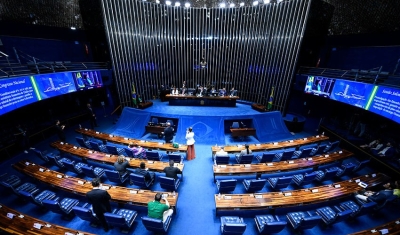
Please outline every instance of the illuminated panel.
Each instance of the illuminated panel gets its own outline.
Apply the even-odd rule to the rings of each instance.
[[[390,119],[396,122],[400,123],[400,90],[398,89],[379,86],[376,90],[375,95],[371,96],[371,101],[368,110],[375,113]]]
[[[366,109],[369,100],[375,87],[375,86],[371,84],[355,82],[351,81],[343,80],[336,80],[335,85],[331,93],[330,98],[341,102],[365,109]]]
[[[70,72],[65,72],[67,73],[57,73],[38,75],[33,76],[41,99],[45,99],[64,94],[68,93],[75,92],[76,90],[75,84]]]

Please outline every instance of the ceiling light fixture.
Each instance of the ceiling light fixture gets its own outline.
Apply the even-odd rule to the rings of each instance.
[[[258,1],[254,1],[253,4],[253,6],[257,6],[258,5]]]
[[[180,6],[180,2],[176,2],[175,5],[175,7],[179,7]]]
[[[230,3],[229,7],[233,8],[234,6],[235,8],[235,4],[234,3]]]
[[[226,6],[226,4],[224,3],[220,3],[220,6],[221,8],[225,8]]]
[[[188,8],[190,7],[190,3],[186,2],[188,3],[185,3],[185,7]]]
[[[166,5],[171,5],[173,3],[170,1],[166,1]]]

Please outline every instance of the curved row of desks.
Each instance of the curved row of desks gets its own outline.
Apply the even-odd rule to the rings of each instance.
[[[124,137],[112,135],[104,133],[89,129],[85,129],[81,128],[83,129],[76,129],[76,133],[77,132],[85,136],[89,136],[94,138],[108,141],[114,143],[125,145],[129,145],[129,143],[134,143],[132,144],[136,145],[149,149],[168,151],[174,152],[178,151],[179,152],[187,152],[187,145],[179,145],[178,149],[173,147],[172,143],[165,143],[140,140],[136,139],[132,139]]]
[[[392,235],[396,234],[400,234],[400,218],[385,224],[377,226],[377,227],[350,234],[352,235],[362,235],[388,234],[392,234]],[[385,232],[387,233],[382,233]]]
[[[61,234],[70,235],[93,235],[93,234],[64,227],[52,224],[46,222],[30,216],[23,214],[4,205],[0,204],[0,229],[10,234],[15,234],[24,235],[28,234],[47,235]]]
[[[306,168],[312,168],[317,169],[319,166],[333,163],[339,161],[341,161],[349,157],[353,156],[353,153],[346,150],[341,151],[323,155],[297,159],[293,160],[276,162],[253,164],[245,164],[223,165],[214,165],[213,167],[214,181],[216,176],[238,175],[255,174],[259,175],[264,174],[279,172],[296,170]]]
[[[80,178],[72,177],[36,164],[25,160],[24,160],[12,165],[15,169],[44,183],[59,188],[68,192],[84,196],[93,188],[90,182]],[[158,192],[133,188],[129,188],[111,185],[103,184],[103,188],[107,190],[111,197],[111,200],[119,203],[130,204],[141,206],[147,206],[147,202],[154,200],[154,196]],[[176,207],[178,197],[178,193],[174,196],[170,193],[164,192],[160,192],[167,196],[168,201],[172,207]]]
[[[82,158],[82,160],[91,160],[104,163],[113,165],[117,160],[118,156],[95,151],[85,148],[80,147],[70,144],[58,141],[51,143],[51,146],[63,152],[77,156]],[[139,168],[141,162],[145,162],[147,168],[152,171],[163,172],[164,168],[169,166],[169,162],[155,161],[150,161],[134,158],[129,158],[125,157],[128,161],[130,166],[134,168]],[[175,166],[179,168],[182,172],[184,168],[184,164],[180,164],[176,163]]]
[[[312,144],[328,140],[330,138],[327,136],[322,136],[316,135],[318,136],[313,136],[305,138],[295,139],[297,140],[291,140],[279,142],[270,143],[258,144],[253,144],[249,145],[249,149],[253,151],[254,152],[258,152],[274,150],[285,148],[299,147],[299,146],[308,144]],[[228,146],[230,145],[226,146],[223,146],[223,150],[226,152],[231,153],[236,153],[240,152],[245,149],[245,145],[234,145]],[[211,147],[212,153],[213,155],[222,148],[220,147],[222,146],[213,146]]]
[[[388,180],[389,177],[381,173],[361,176],[348,180],[335,183],[332,185],[325,185],[317,187],[281,192],[256,193],[248,194],[226,194],[220,197],[217,193],[215,197],[216,214],[219,211],[242,210],[250,210],[271,209],[304,205],[309,204],[319,203],[348,196],[353,193],[363,189],[359,184],[360,181],[366,183],[368,188],[382,183]]]

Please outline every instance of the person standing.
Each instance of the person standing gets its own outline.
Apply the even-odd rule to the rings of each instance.
[[[187,129],[186,136],[186,140],[188,148],[187,156],[187,160],[191,160],[195,159],[195,155],[194,142],[195,144],[194,136],[194,132],[192,131],[192,127],[190,127]]]
[[[93,127],[98,127],[96,119],[96,117],[95,113],[92,108],[89,102],[87,105],[87,115],[88,115],[92,130],[93,129],[95,128]]]
[[[27,130],[24,128],[19,124],[16,127],[16,131],[14,134],[14,135],[16,138],[17,142],[20,147],[24,152],[24,153],[28,154],[28,150],[30,147],[28,134],[27,136]]]
[[[111,207],[110,203],[111,197],[107,191],[100,188],[100,180],[97,178],[93,178],[92,183],[93,189],[86,194],[86,199],[87,197],[88,202],[92,204],[93,210],[103,227],[104,231],[109,231],[109,228],[104,216],[104,213],[109,212],[111,212]]]
[[[163,134],[165,138],[165,142],[167,143],[171,143],[173,138],[174,130],[174,128],[172,128],[170,123],[168,121],[166,124],[167,126],[162,133]]]
[[[165,200],[165,205],[160,202],[162,198],[162,195],[161,193],[157,193],[155,196],[155,200],[148,203],[148,217],[156,219],[162,219],[164,223],[166,219],[173,214],[173,210],[171,209],[168,201],[166,197],[163,197],[164,202]]]
[[[163,171],[165,172],[166,176],[167,177],[171,178],[178,179],[178,174],[182,174],[182,172],[179,168],[175,167],[174,166],[174,162],[175,161],[171,160],[169,162],[169,167],[165,167]],[[183,174],[182,177],[183,179]]]
[[[65,125],[61,125],[59,120],[56,121],[56,126],[57,134],[59,138],[62,142],[66,142],[66,139],[64,131]]]

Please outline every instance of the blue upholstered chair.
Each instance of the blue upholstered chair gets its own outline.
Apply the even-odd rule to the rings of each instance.
[[[19,190],[20,191],[25,191],[33,194],[37,192],[38,190],[36,186],[36,185],[33,184],[28,182],[24,183],[21,186],[21,181],[19,177],[15,175],[12,175],[6,178],[1,181],[0,180],[0,185],[4,186],[4,187],[9,189],[15,194],[19,196],[20,196]]]
[[[131,158],[135,158],[135,156],[132,150],[128,148],[124,148],[124,151],[126,156]]]
[[[36,156],[37,156],[46,162],[49,162],[49,160],[47,156],[48,155],[53,155],[54,157],[54,153],[46,153],[45,151],[41,151],[37,149],[33,149],[32,151],[34,152]]]
[[[105,170],[104,169],[99,167],[95,167],[84,164],[81,167],[82,172],[87,176],[91,178],[101,178],[101,177],[105,172]]]
[[[235,179],[231,179],[229,180],[217,180],[216,182],[217,188],[220,193],[223,192],[229,192],[234,191],[237,183],[237,180]]]
[[[360,161],[356,161],[355,164],[356,165],[354,169],[353,168],[353,172],[355,172],[362,169],[363,168],[371,161],[368,159],[366,160]]]
[[[253,160],[254,155],[252,154],[246,154],[242,155],[236,155],[236,160],[238,164],[251,164]]]
[[[275,156],[275,153],[267,153],[269,152],[265,153],[261,154],[263,155],[257,156],[256,157],[260,164],[261,163],[272,162]]]
[[[133,224],[134,221],[137,216],[137,212],[133,210],[123,209],[118,209],[120,210],[115,210],[111,213],[108,212],[104,213],[105,220],[107,221],[108,225],[112,226],[113,227],[119,227],[122,233],[128,233],[129,230]]]
[[[327,168],[329,169],[315,171],[317,175],[316,178],[317,181],[321,182],[329,180],[336,176],[339,169],[338,167],[330,167],[332,168]]]
[[[170,126],[173,127],[175,126],[173,121],[171,120],[167,120],[166,123],[170,123]]]
[[[127,172],[121,175],[118,171],[105,169],[105,174],[108,179],[112,182],[119,184],[124,184],[129,177],[129,173]]]
[[[349,162],[344,164],[340,167],[339,168],[337,173],[336,176],[340,177],[351,173],[354,169],[356,167],[353,163]]]
[[[148,160],[157,161],[161,161],[163,157],[162,154],[161,154],[157,151],[147,151],[146,154],[146,156]]]
[[[313,148],[312,152],[310,154],[311,156],[323,154],[325,149],[326,149],[327,145],[325,144],[321,144],[319,145],[315,148]]]
[[[299,150],[294,152],[293,157],[294,158],[305,158],[310,156],[312,151],[314,150],[311,148],[304,148],[306,149]]]
[[[310,229],[314,227],[322,221],[322,219],[320,215],[314,215],[310,212],[308,211],[306,212],[292,212],[287,214],[287,217],[294,230],[299,230]]]
[[[131,173],[130,176],[130,180],[131,184],[141,187],[148,188],[154,183],[154,178],[149,179],[151,180],[146,181],[144,176],[143,175],[139,175],[134,173]]]
[[[180,178],[176,179],[163,176],[161,176],[159,177],[160,183],[160,187],[164,189],[172,192],[173,191],[177,191],[178,188],[180,184]]]
[[[107,153],[107,150],[105,146],[104,145],[94,141],[89,141],[89,143],[91,147],[91,149],[92,149],[99,152]]]
[[[292,158],[295,151],[294,149],[290,150],[286,150],[282,152],[278,153],[275,154],[275,160],[273,161],[284,161],[288,160]]]
[[[243,218],[242,218],[235,216],[223,216],[220,218],[221,222],[221,227],[220,227],[222,235],[239,235],[244,233],[246,229],[246,223],[244,223]]]
[[[21,183],[21,179],[18,176],[14,175],[10,175],[10,176],[6,178],[1,180],[0,183],[2,185],[5,187],[9,188],[12,187],[16,187]]]
[[[62,164],[63,162],[64,167],[68,169],[69,171],[74,172],[78,174],[79,174],[83,173],[81,167],[86,164],[81,162],[67,161],[61,160]]]
[[[89,221],[90,222],[90,226],[94,227],[98,227],[99,223],[99,220],[94,213],[90,204],[87,203],[82,206],[74,206],[72,209],[75,215],[76,215],[83,220]]]
[[[330,142],[323,151],[323,153],[327,153],[331,151],[334,151],[339,145],[340,141],[333,141],[335,142]]]
[[[291,182],[292,180],[292,176],[284,176],[280,177],[268,178],[267,180],[271,186],[272,188],[276,189],[287,188]]]
[[[179,162],[183,161],[183,156],[180,154],[175,153],[173,154],[168,154],[169,161],[173,160],[175,163],[179,163]]]
[[[353,201],[349,200],[350,201],[347,201],[340,203],[340,208],[342,208],[344,210],[351,210],[352,212],[350,216],[353,218],[367,214],[372,213],[377,205],[375,202],[368,202],[360,205]]]
[[[106,147],[108,153],[115,155],[125,155],[125,152],[123,148],[117,148],[116,146],[108,145],[108,144],[104,147]]]
[[[76,137],[76,140],[77,142],[81,147],[91,149],[91,145],[90,145],[89,141],[85,141],[84,139],[80,137]]]
[[[233,122],[231,127],[232,129],[236,129],[240,128],[239,122]]]
[[[287,221],[281,221],[278,216],[268,215],[256,215],[254,219],[258,230],[260,234],[265,234],[278,233],[283,230],[286,226],[287,225]]]
[[[73,207],[79,204],[79,202],[77,199],[65,198],[60,201],[57,197],[57,199],[44,199],[42,202],[43,206],[49,210],[55,213],[61,214],[63,219],[69,220],[73,218],[74,214],[72,210]]]
[[[145,216],[143,217],[142,218],[142,222],[146,229],[155,233],[165,233],[167,232],[169,227],[172,220],[172,216],[168,216],[164,223],[162,219],[156,219]]]
[[[264,186],[266,182],[266,179],[250,180],[245,180],[247,179],[243,180],[243,184],[247,192],[251,192],[260,191]]]
[[[43,200],[48,199],[52,199],[56,197],[56,195],[54,192],[47,190],[42,191],[37,194],[30,193],[26,191],[21,190],[19,193],[23,199],[24,198],[27,201],[29,201],[41,207],[43,207]]]
[[[303,175],[301,174],[295,175],[294,174],[292,179],[295,184],[299,186],[304,185],[310,184],[314,179],[316,179],[317,174],[316,172],[312,172],[310,173],[306,173]]]
[[[64,164],[62,163],[66,161],[71,161],[70,159],[66,158],[61,158],[60,160],[59,156],[52,155],[54,156],[49,155],[47,156],[50,162],[56,165],[60,168],[65,168]]]
[[[230,156],[228,155],[224,155],[222,156],[215,156],[215,164],[220,165],[225,165],[229,164],[230,160]]]
[[[343,221],[350,217],[351,213],[352,215],[352,210],[348,209],[342,210],[339,208],[335,206],[335,210],[328,206],[320,208],[319,207],[316,211],[316,213],[322,217],[322,219],[327,226]]]
[[[151,122],[155,125],[159,124],[158,123],[158,118],[154,117],[151,119]]]

